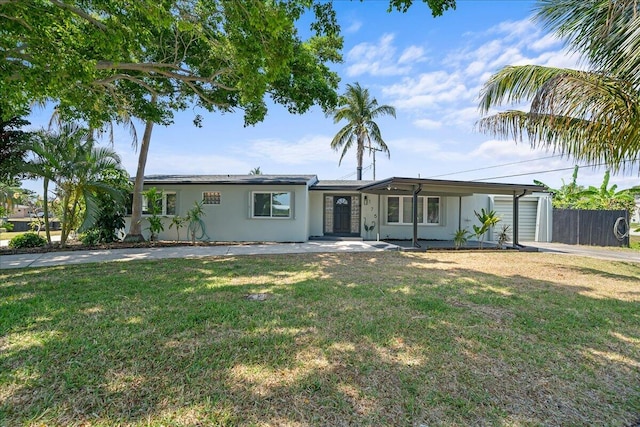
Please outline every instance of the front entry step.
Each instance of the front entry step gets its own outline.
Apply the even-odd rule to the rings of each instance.
[[[326,236],[312,236],[308,239],[311,241],[361,241],[365,240],[362,237],[358,236],[336,236],[328,235]]]

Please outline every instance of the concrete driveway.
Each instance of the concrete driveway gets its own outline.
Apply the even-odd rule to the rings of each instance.
[[[561,255],[575,255],[615,261],[637,262],[640,263],[640,251],[622,248],[607,248],[595,246],[570,245],[558,243],[524,242],[520,243],[525,246],[537,248],[541,252],[555,253]]]
[[[194,258],[218,256],[307,253],[340,252],[374,252],[388,250],[400,250],[397,246],[383,242],[345,241],[312,241],[314,242],[299,243],[214,246],[188,246],[99,250],[55,252],[32,254],[4,255],[0,256],[0,269],[22,268],[33,267],[31,268],[98,262],[102,262],[142,260],[152,260],[172,258]]]

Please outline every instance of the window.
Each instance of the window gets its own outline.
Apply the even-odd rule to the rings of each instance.
[[[161,200],[158,200],[157,204],[160,215],[176,215],[177,211],[177,198],[175,192],[163,192]],[[147,215],[151,214],[151,213],[147,199],[143,194],[142,207],[143,215]]]
[[[290,218],[291,214],[291,209],[290,205],[291,199],[291,193],[287,192],[253,192],[253,217],[262,218],[262,217],[271,218]]]
[[[401,222],[400,219],[400,197],[388,197],[387,202],[387,222],[392,223],[397,223]]]
[[[439,207],[440,203],[440,197],[427,197],[427,224],[440,224],[440,211]]]
[[[403,197],[403,218],[404,222],[413,223],[413,197]],[[424,197],[418,197],[418,211],[417,209],[418,220],[417,222],[421,224],[424,223]]]
[[[211,191],[209,192],[203,192],[203,195],[202,200],[204,205],[219,205],[221,202],[221,193],[219,192]]]
[[[409,196],[389,196],[387,199],[387,223],[406,224],[413,224],[413,197]],[[418,197],[417,215],[418,214],[417,222],[420,224],[440,224],[440,208],[439,210],[440,201],[439,197],[423,197]]]

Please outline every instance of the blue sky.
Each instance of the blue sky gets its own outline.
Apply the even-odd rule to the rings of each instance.
[[[419,1],[406,13],[386,13],[387,1],[338,1],[334,3],[344,36],[344,62],[333,67],[341,77],[341,92],[348,83],[360,82],[380,103],[396,106],[397,118],[385,117],[378,120],[384,138],[391,151],[390,159],[378,154],[376,158],[376,175],[378,179],[394,176],[471,180],[524,183],[537,179],[555,187],[570,179],[574,161],[556,157],[550,152],[530,149],[528,144],[496,139],[473,130],[478,119],[477,100],[482,85],[491,74],[507,65],[536,64],[576,68],[580,66],[579,58],[563,50],[563,44],[529,19],[535,1],[510,1],[458,0],[457,9],[437,18],[432,17],[428,8]],[[258,166],[265,174],[316,174],[321,179],[355,179],[356,162],[355,151],[348,154],[338,167],[339,154],[329,148],[330,141],[342,124],[336,124],[317,108],[303,115],[290,115],[283,107],[273,106],[264,122],[244,129],[242,113],[220,114],[191,110],[177,114],[173,126],[154,128],[145,174],[244,174]],[[115,147],[129,173],[135,174],[138,154],[131,147],[128,132],[117,129]],[[584,167],[580,170],[579,183],[586,185],[599,185],[605,170]],[[638,175],[614,176],[611,182],[625,188],[640,184]],[[46,125],[51,111],[38,110],[30,118],[34,126]],[[363,179],[372,179],[371,158],[365,154]],[[204,114],[203,128],[195,128],[191,122],[195,113]],[[462,172],[491,166],[499,167],[469,172]],[[142,135],[143,125],[137,124],[138,134]],[[542,172],[563,168],[570,169],[556,172]]]

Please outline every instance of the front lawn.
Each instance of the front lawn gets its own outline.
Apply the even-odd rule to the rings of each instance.
[[[11,231],[13,232],[0,232],[0,240],[11,240],[12,238],[26,233],[26,231],[19,232],[15,232]],[[53,236],[57,236],[61,235],[61,231],[57,230],[58,231],[50,231],[50,235]],[[44,230],[43,230],[38,234],[46,238],[46,234]]]
[[[640,422],[640,265],[549,254],[452,252],[436,253],[384,253],[229,257],[216,259],[148,261],[0,271],[0,425],[132,425],[136,426],[185,425],[335,426],[538,425],[589,425],[630,426]],[[246,294],[266,293],[265,301],[248,300]]]

